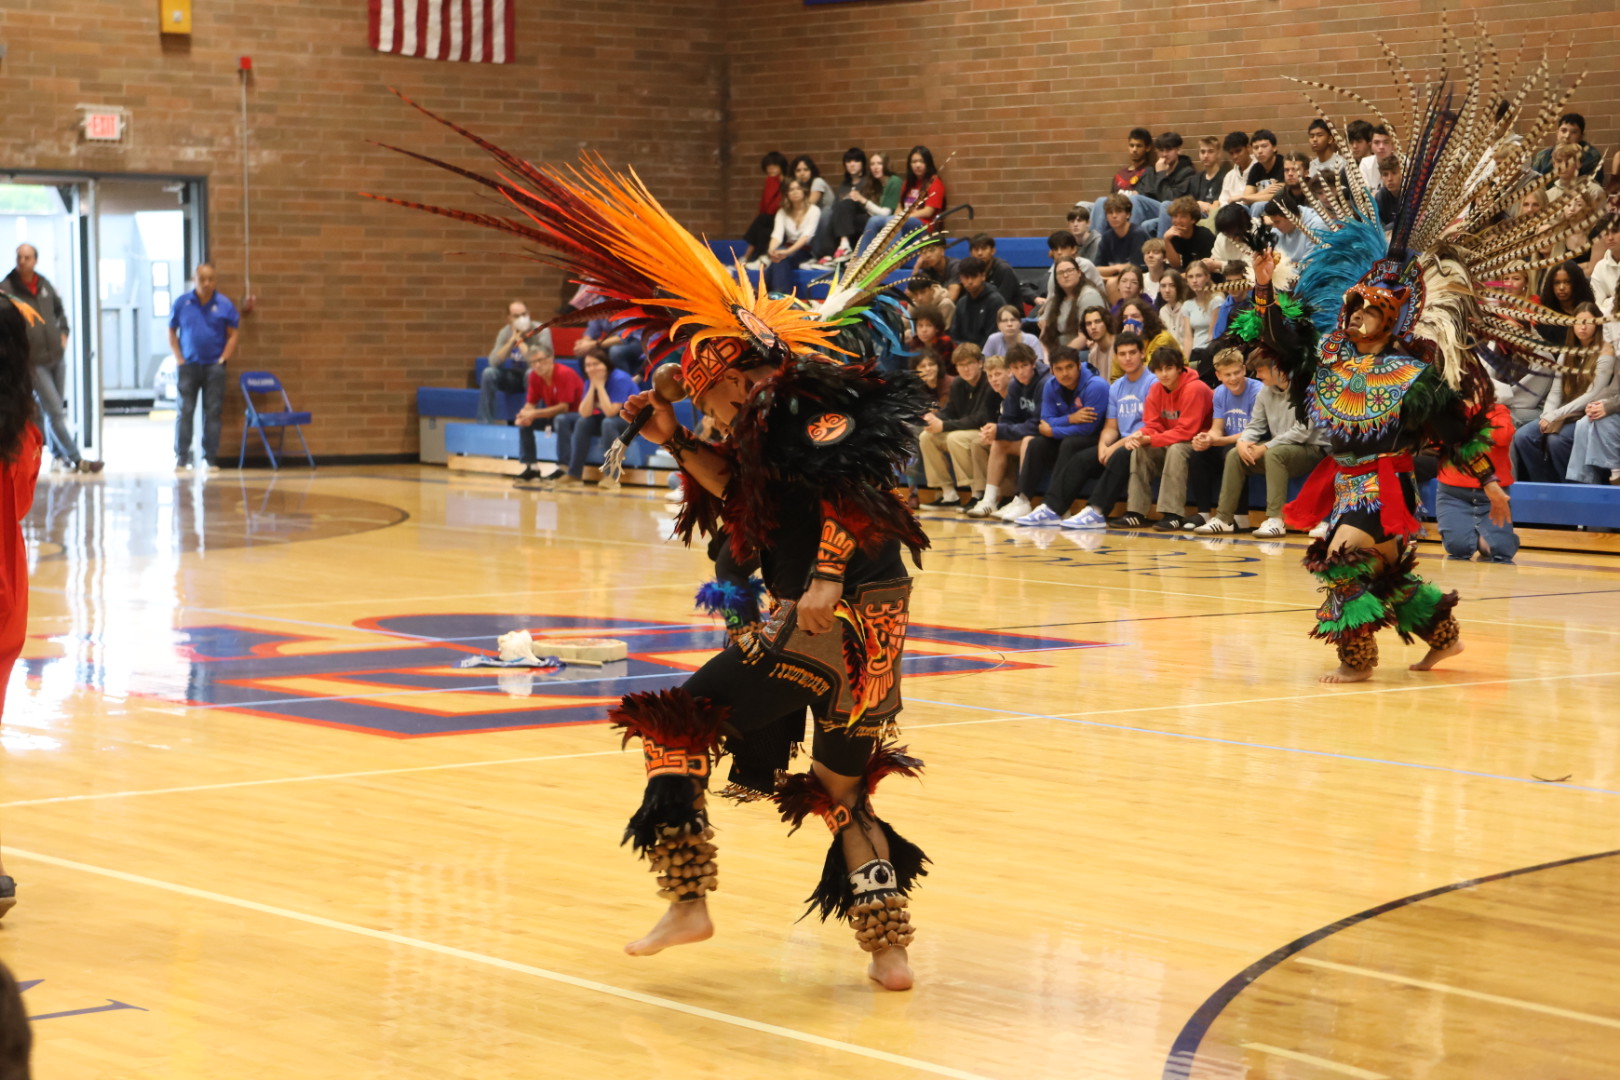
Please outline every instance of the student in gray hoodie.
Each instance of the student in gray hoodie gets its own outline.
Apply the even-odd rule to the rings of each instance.
[[[1228,534],[1235,531],[1235,511],[1246,489],[1249,476],[1263,473],[1266,477],[1267,499],[1266,518],[1254,535],[1263,538],[1279,538],[1287,533],[1281,516],[1291,479],[1309,474],[1327,452],[1326,432],[1311,429],[1298,419],[1289,399],[1287,379],[1277,370],[1273,356],[1263,347],[1255,349],[1248,358],[1254,375],[1265,386],[1257,397],[1251,419],[1232,451],[1226,455],[1218,505],[1213,517],[1193,531],[1200,535]]]

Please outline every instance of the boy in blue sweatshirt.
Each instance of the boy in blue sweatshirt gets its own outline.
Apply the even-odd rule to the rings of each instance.
[[[1005,359],[1008,376],[998,419],[981,428],[981,434],[990,449],[984,497],[966,512],[968,517],[983,518],[997,511],[1002,483],[1011,460],[1021,458],[1025,442],[1037,435],[1041,418],[1041,403],[1045,385],[1050,379],[1030,347],[1022,342],[1008,345]]]
[[[1132,452],[1143,421],[1146,398],[1157,380],[1145,365],[1142,339],[1133,331],[1124,331],[1115,338],[1114,359],[1125,373],[1110,386],[1106,417],[1095,453],[1071,457],[1062,469],[1055,471],[1045,505],[1058,518],[1079,498],[1086,482],[1097,480],[1087,506],[1075,516],[1060,520],[1065,529],[1100,529],[1106,527],[1106,512],[1127,494]],[[1046,517],[1029,523],[1047,525],[1060,523]]]
[[[1062,472],[1066,463],[1076,457],[1094,457],[1110,401],[1107,381],[1080,362],[1078,351],[1066,346],[1053,350],[1052,375],[1042,391],[1041,418],[1037,430],[1025,447],[1019,477],[1019,496],[997,517],[1022,524],[1045,524],[1044,516],[1052,512],[1045,507],[1032,509],[1032,498],[1045,489],[1044,482]],[[1042,521],[1028,520],[1039,515]]]

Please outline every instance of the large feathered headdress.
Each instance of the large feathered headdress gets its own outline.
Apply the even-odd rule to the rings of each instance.
[[[834,342],[841,328],[864,313],[856,304],[874,291],[883,276],[912,250],[891,231],[870,247],[857,267],[846,271],[829,301],[815,309],[767,292],[762,281],[752,285],[743,267],[726,268],[705,244],[674,220],[633,171],[625,176],[591,155],[566,171],[533,165],[400,95],[401,99],[485,150],[500,168],[492,177],[396,146],[387,148],[473,180],[497,193],[516,213],[512,215],[463,211],[378,195],[368,197],[495,229],[527,241],[529,258],[557,267],[595,292],[599,300],[583,309],[549,320],[545,325],[570,325],[596,318],[624,319],[627,330],[641,330],[649,361],[656,362],[683,350],[682,381],[689,395],[700,396],[728,369],[749,365],[759,358],[781,360],[790,355],[845,351]]]
[[[1581,363],[1589,349],[1550,349],[1524,322],[1569,326],[1572,317],[1488,284],[1515,270],[1531,271],[1553,266],[1568,256],[1542,253],[1586,232],[1603,213],[1574,192],[1537,212],[1513,216],[1525,194],[1542,190],[1552,181],[1528,168],[1531,149],[1546,138],[1585,74],[1564,87],[1545,54],[1516,87],[1504,78],[1498,50],[1481,28],[1466,51],[1443,22],[1443,67],[1433,84],[1421,92],[1403,63],[1382,39],[1378,39],[1398,90],[1406,97],[1414,145],[1403,147],[1397,128],[1374,103],[1357,94],[1320,82],[1296,78],[1302,85],[1339,94],[1370,110],[1390,131],[1403,167],[1402,187],[1386,244],[1373,198],[1355,164],[1345,170],[1347,192],[1332,184],[1309,191],[1309,202],[1325,220],[1324,228],[1308,230],[1319,247],[1305,262],[1294,292],[1322,318],[1339,312],[1337,323],[1360,305],[1369,303],[1390,309],[1396,338],[1425,352],[1454,389],[1482,374],[1481,359],[1500,367],[1554,367]],[[1537,86],[1542,98],[1522,139],[1515,131]],[[1453,59],[1461,65],[1464,87],[1460,101],[1448,68]],[[1305,96],[1337,139],[1340,131],[1308,91]]]

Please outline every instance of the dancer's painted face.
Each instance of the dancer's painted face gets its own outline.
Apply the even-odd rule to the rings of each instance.
[[[1363,305],[1349,316],[1348,338],[1359,345],[1379,343],[1388,336],[1386,322],[1382,312]]]

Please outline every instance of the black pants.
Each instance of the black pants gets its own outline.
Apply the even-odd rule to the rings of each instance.
[[[537,448],[535,434],[537,430],[550,430],[553,426],[553,418],[535,419],[529,426],[519,426],[520,452],[520,461],[526,465],[534,464],[537,460]]]
[[[202,449],[204,460],[211,465],[216,464],[221,430],[223,402],[227,383],[225,365],[219,363],[209,364],[180,364],[177,371],[178,409],[175,443],[176,462],[190,464],[194,417],[199,391],[202,397],[204,418]]]
[[[1042,483],[1049,475],[1054,483],[1058,472],[1076,455],[1086,454],[1094,458],[1098,437],[1096,433],[1084,435],[1072,435],[1060,439],[1039,435],[1031,439],[1023,453],[1018,480],[1018,493],[1028,498],[1051,488],[1050,482],[1044,489]],[[1061,511],[1061,505],[1052,508]]]
[[[1212,446],[1203,451],[1194,451],[1189,462],[1187,502],[1196,507],[1200,513],[1209,513],[1219,506],[1220,490],[1224,475],[1226,456],[1236,451],[1234,446],[1216,447]],[[1247,484],[1239,501],[1238,512],[1247,512]]]
[[[823,207],[822,220],[827,223],[826,250],[816,252],[820,255],[834,255],[840,238],[848,238],[853,246],[859,240],[869,219],[869,215],[864,206],[851,199],[836,199],[830,211]]]
[[[1129,483],[1131,451],[1123,449],[1113,452],[1105,466],[1095,452],[1071,456],[1054,475],[1045,504],[1061,515],[1079,498],[1086,483],[1095,480],[1096,484],[1087,504],[1106,516],[1115,504],[1125,497]]]
[[[757,791],[772,791],[776,771],[788,768],[790,745],[803,740],[807,707],[820,716],[831,702],[831,693],[804,684],[803,678],[784,678],[789,672],[803,672],[803,667],[767,652],[757,662],[749,663],[741,647],[734,644],[702,666],[684,686],[693,695],[730,709],[729,723],[741,736],[727,743],[733,758],[731,780]],[[816,723],[811,758],[841,776],[859,776],[864,771],[877,743],[872,737],[857,737],[840,728],[829,732]]]
[[[753,221],[745,232],[744,237],[745,242],[752,248],[756,257],[764,256],[769,246],[770,239],[774,226],[774,214],[759,214]]]

